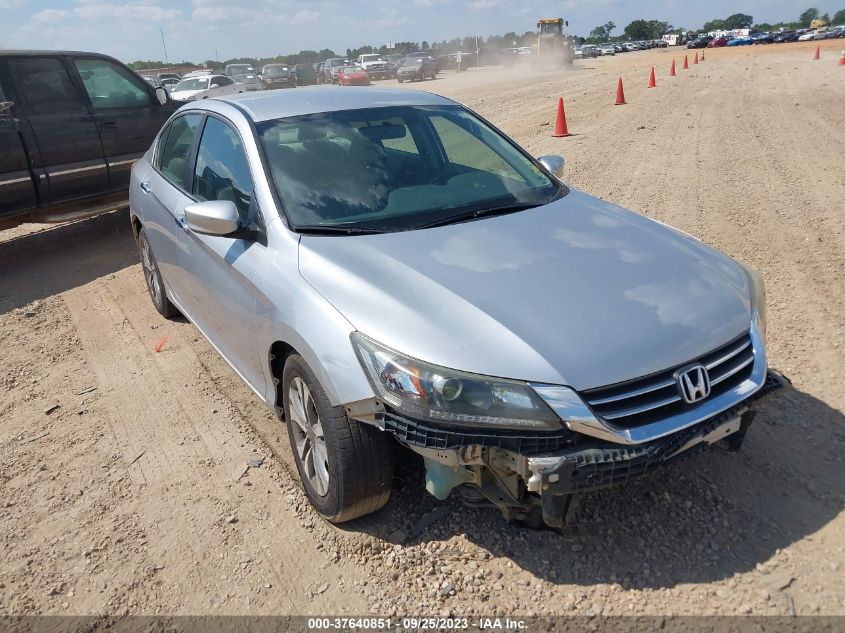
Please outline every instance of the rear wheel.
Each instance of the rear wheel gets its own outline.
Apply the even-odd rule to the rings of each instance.
[[[316,377],[300,355],[293,354],[286,360],[282,379],[284,412],[297,469],[310,502],[323,517],[332,522],[339,523],[368,514],[382,507],[389,500],[393,476],[393,444],[389,435],[372,426],[349,420],[343,407],[333,407]]]
[[[148,241],[145,229],[139,230],[138,245],[146,285],[152,301],[157,311],[166,318],[171,318],[179,315],[179,311],[167,296],[165,283],[160,273],[155,257]]]

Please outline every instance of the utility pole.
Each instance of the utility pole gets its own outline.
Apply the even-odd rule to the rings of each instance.
[[[169,64],[166,45],[165,36],[164,37],[163,26],[160,30],[163,47],[164,51],[165,63]]]

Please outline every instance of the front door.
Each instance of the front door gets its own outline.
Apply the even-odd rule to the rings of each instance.
[[[237,369],[246,382],[262,395],[265,391],[264,376],[259,353],[255,344],[257,291],[254,285],[255,274],[265,254],[265,246],[258,241],[225,236],[214,236],[197,233],[186,227],[179,233],[178,248],[179,263],[196,294],[198,304],[192,309],[204,321],[200,326],[218,349]],[[236,205],[241,215],[241,225],[246,226],[257,219],[258,213],[251,201],[253,181],[240,136],[227,122],[209,115],[202,133],[193,176],[193,196],[197,201],[230,200]]]
[[[85,105],[61,57],[26,56],[11,58],[9,65],[26,117],[26,123],[22,122],[20,130],[33,156],[32,168],[39,180],[41,203],[59,202],[102,193],[108,190],[108,174],[98,129],[93,117]]]
[[[121,65],[109,60],[100,58],[74,58],[73,63],[78,73],[90,105],[93,116],[99,130],[109,174],[109,186],[112,191],[119,191],[128,188],[132,164],[145,153],[163,124],[175,108],[163,108],[153,96],[143,80]]]

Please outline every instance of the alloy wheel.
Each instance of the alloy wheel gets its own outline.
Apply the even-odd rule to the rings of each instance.
[[[298,375],[291,380],[288,395],[290,422],[294,424],[295,445],[304,472],[315,492],[320,496],[325,496],[328,491],[329,480],[327,447],[321,420],[311,393],[308,387]]]

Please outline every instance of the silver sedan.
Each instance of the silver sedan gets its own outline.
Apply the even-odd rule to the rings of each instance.
[[[172,117],[131,175],[131,217],[152,302],[165,318],[182,313],[201,331],[258,397],[285,419],[302,483],[314,507],[330,521],[344,521],[378,509],[390,496],[396,442],[414,450],[425,464],[427,490],[442,500],[457,488],[471,500],[491,502],[510,520],[560,526],[571,520],[574,499],[584,492],[613,485],[668,462],[680,454],[723,440],[738,449],[753,416],[751,402],[781,384],[766,367],[764,286],[755,273],[686,234],[563,185],[563,159],[551,155],[536,160],[481,117],[457,103],[429,93],[378,89],[355,93],[325,88],[246,95],[187,104]]]

